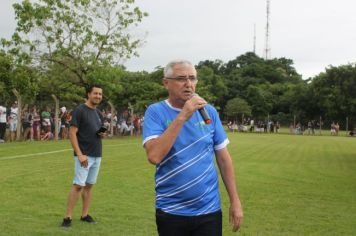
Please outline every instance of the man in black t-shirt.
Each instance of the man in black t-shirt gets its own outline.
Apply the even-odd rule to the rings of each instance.
[[[106,135],[105,131],[101,130],[102,124],[102,117],[100,113],[96,108],[102,100],[102,88],[97,85],[91,85],[87,91],[87,101],[83,104],[79,105],[73,112],[70,129],[69,131],[70,139],[74,151],[75,173],[72,187],[68,197],[66,217],[63,219],[62,226],[65,227],[70,227],[72,219],[72,211],[81,193],[82,196],[83,206],[81,220],[82,221],[90,223],[96,223],[92,217],[88,214],[91,197],[92,187],[96,181],[100,166],[102,154],[102,144],[101,139]]]

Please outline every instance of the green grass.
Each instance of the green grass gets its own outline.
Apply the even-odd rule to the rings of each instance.
[[[0,145],[0,235],[157,235],[154,216],[154,167],[147,162],[140,138],[124,138],[104,141],[104,156],[97,184],[94,189],[91,213],[99,223],[95,225],[87,225],[79,221],[81,206],[79,201],[74,212],[73,227],[63,231],[59,226],[64,215],[66,206],[66,200],[73,176],[73,164],[71,147],[68,141],[50,142],[20,142]],[[356,138],[323,136],[306,136],[263,134],[249,134],[229,133],[230,142],[229,149],[233,158],[240,197],[244,207],[244,222],[242,230],[236,235],[356,235]],[[221,183],[224,235],[234,235],[228,223],[228,202],[225,190]],[[52,153],[37,155],[37,153],[52,152]]]

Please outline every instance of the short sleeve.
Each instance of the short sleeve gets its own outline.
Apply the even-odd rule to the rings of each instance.
[[[213,135],[214,148],[215,150],[219,150],[226,147],[229,143],[226,133],[219,117],[217,112],[215,108],[211,106],[209,106],[210,113],[212,116],[213,123],[214,127],[214,137]]]
[[[70,125],[79,128],[80,121],[82,112],[79,112],[82,110],[78,107],[73,111],[72,116],[72,118],[70,122]]]
[[[160,117],[158,108],[158,104],[154,104],[154,105],[149,106],[145,113],[144,117],[143,134],[143,146],[144,146],[146,142],[150,140],[158,137],[163,133],[165,129],[164,125],[162,125],[162,120]]]

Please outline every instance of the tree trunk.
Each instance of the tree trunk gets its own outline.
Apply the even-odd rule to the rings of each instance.
[[[55,124],[55,128],[54,139],[57,140],[58,140],[59,132],[59,116],[58,118],[59,114],[59,101],[57,97],[53,94],[51,95],[55,102],[54,120]]]
[[[131,126],[133,126],[133,122],[134,118],[133,117],[134,113],[134,109],[132,105],[131,104],[130,102],[129,105],[130,116],[130,120]],[[130,131],[130,135],[133,136],[133,130],[131,127]]]

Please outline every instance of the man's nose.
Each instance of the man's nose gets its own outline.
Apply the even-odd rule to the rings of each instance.
[[[185,85],[190,87],[193,83],[189,78],[186,78],[184,83]]]

